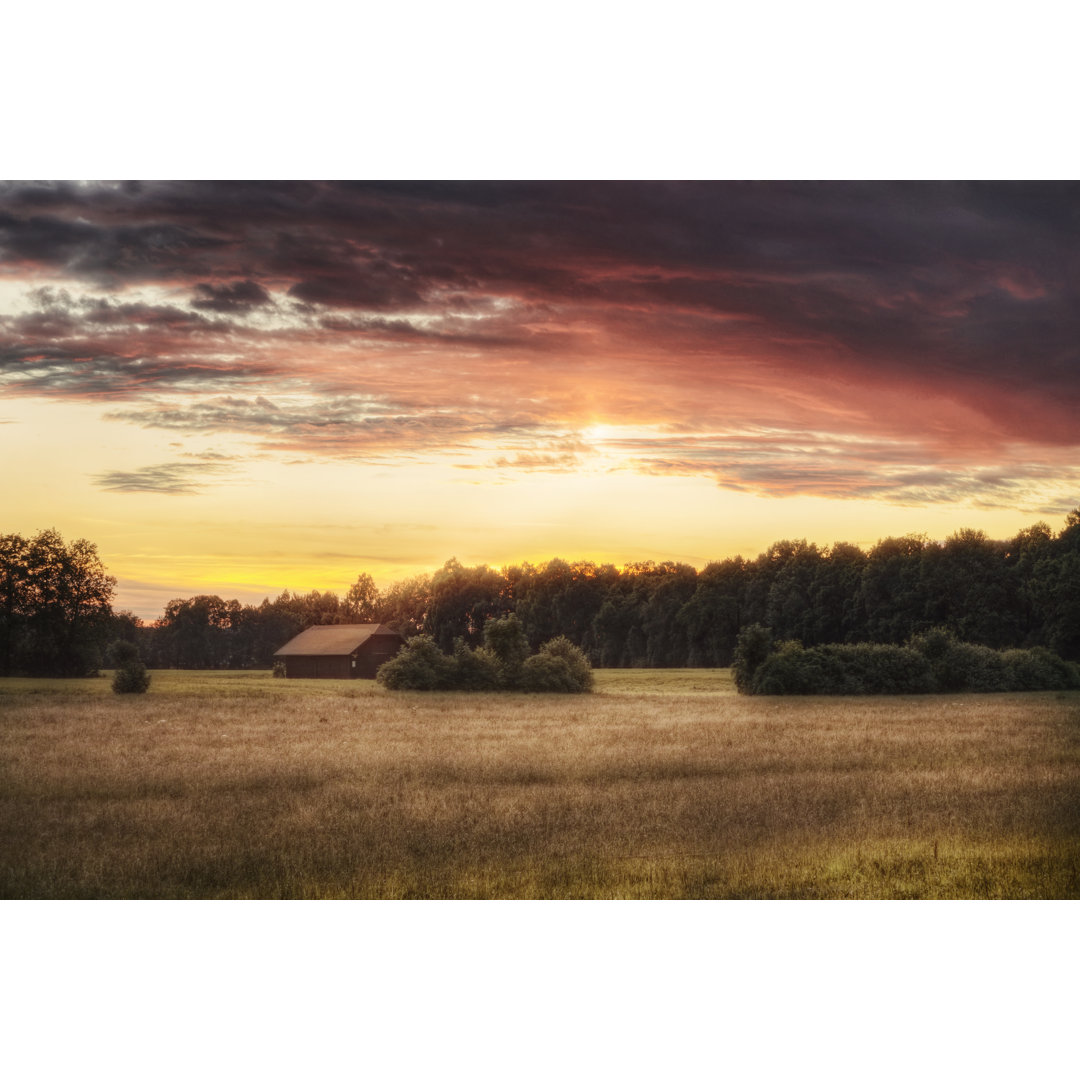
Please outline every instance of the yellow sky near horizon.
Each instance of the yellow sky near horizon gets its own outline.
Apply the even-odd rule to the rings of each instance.
[[[312,459],[287,463],[242,439],[183,437],[102,418],[109,407],[79,402],[7,399],[0,410],[0,452],[15,465],[6,476],[2,531],[30,534],[54,526],[69,540],[83,536],[97,544],[102,560],[119,582],[114,606],[152,620],[171,598],[209,593],[253,603],[286,589],[345,591],[360,573],[370,573],[379,586],[436,569],[450,558],[499,567],[558,558],[615,563],[670,560],[702,566],[735,555],[754,557],[776,540],[804,538],[821,546],[844,540],[868,547],[885,536],[919,532],[939,540],[963,527],[983,528],[989,535],[1003,539],[1043,518],[1055,529],[1061,522],[1043,514],[951,504],[910,507],[869,500],[795,496],[776,498],[725,489],[706,477],[641,474],[598,445],[581,470],[553,472],[460,467],[460,462],[434,460],[398,466]],[[234,455],[225,473],[193,474],[192,483],[206,483],[191,494],[106,490],[95,479],[134,461],[179,460],[209,451]],[[619,434],[611,428],[582,432],[587,439]]]

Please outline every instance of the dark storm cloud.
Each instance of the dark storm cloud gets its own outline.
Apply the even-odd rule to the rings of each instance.
[[[726,313],[844,330],[844,317],[856,327],[896,305],[961,303],[1001,290],[997,279],[1015,266],[1033,289],[1077,285],[1078,189],[1068,185],[884,184],[148,184],[131,194],[118,186],[55,189],[47,205],[39,188],[29,215],[21,187],[0,188],[0,245],[10,254],[105,280],[127,273],[170,279],[187,270],[209,270],[204,300],[229,299],[237,284],[214,284],[229,267],[245,266],[279,278],[284,291],[307,303],[372,310],[413,307],[450,288],[476,295],[507,295],[563,303],[587,300]],[[266,302],[249,274],[237,275],[252,293],[234,299]]]
[[[231,313],[243,313],[253,308],[267,305],[273,303],[271,297],[263,287],[251,279],[218,286],[210,283],[200,283],[195,286],[195,298],[192,302],[193,306],[200,309]]]
[[[422,306],[423,300],[421,294],[410,280],[414,275],[396,273],[392,268],[381,267],[351,271],[344,269],[336,274],[301,280],[289,288],[287,295],[305,303],[364,310],[409,310]]]
[[[172,279],[191,272],[209,253],[222,246],[222,241],[180,225],[165,222],[135,225],[103,225],[82,220],[40,215],[19,218],[0,210],[0,259],[6,262],[61,267],[72,276],[111,285],[129,281]]]

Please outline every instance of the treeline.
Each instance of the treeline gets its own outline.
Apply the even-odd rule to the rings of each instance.
[[[449,656],[458,637],[471,648],[482,646],[486,621],[515,613],[533,650],[558,635],[580,648],[594,667],[726,667],[732,664],[738,632],[755,623],[768,627],[776,640],[796,640],[806,647],[860,642],[901,645],[916,635],[941,626],[962,640],[994,649],[1044,647],[1068,659],[1080,659],[1080,510],[1072,512],[1058,534],[1041,522],[1007,541],[991,540],[982,532],[964,528],[940,544],[921,536],[883,539],[868,551],[842,541],[824,549],[803,540],[777,542],[755,559],[728,558],[701,569],[674,562],[632,564],[622,567],[560,560],[497,569],[448,561],[440,570],[378,589],[365,573],[342,598],[331,592],[285,593],[256,607],[204,596],[170,602],[156,628],[141,628],[143,652],[150,667],[268,667],[275,649],[306,626],[338,622],[384,622],[410,637],[425,633]]]
[[[486,622],[515,613],[532,650],[560,635],[582,650],[593,667],[730,667],[740,630],[755,623],[768,628],[776,640],[796,641],[805,647],[860,643],[901,645],[931,628],[945,628],[963,641],[994,649],[1044,647],[1069,660],[1080,660],[1080,510],[1076,510],[1057,534],[1042,522],[1005,541],[991,540],[981,531],[964,529],[940,543],[918,535],[880,540],[869,552],[843,541],[823,548],[804,540],[780,541],[752,560],[734,556],[701,569],[675,562],[612,565],[554,559],[542,565],[465,566],[453,558],[435,573],[403,580],[381,590],[363,573],[343,597],[333,592],[288,592],[255,605],[204,595],[171,601],[155,624],[145,625],[129,614],[73,600],[71,617],[53,618],[54,600],[22,587],[29,578],[19,552],[43,544],[2,537],[0,642],[5,672],[45,673],[46,656],[73,669],[108,660],[108,643],[121,639],[136,643],[148,668],[270,668],[274,651],[306,626],[382,621],[409,637],[428,635],[447,656],[459,638],[470,648],[482,646]],[[99,566],[97,595],[112,594],[107,576]],[[84,561],[93,546],[77,540]],[[82,642],[71,655],[65,641]]]

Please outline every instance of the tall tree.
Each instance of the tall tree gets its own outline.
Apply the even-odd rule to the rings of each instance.
[[[0,538],[0,606],[0,633],[6,654],[3,664],[4,671],[22,670],[36,675],[83,676],[97,672],[109,624],[116,579],[107,574],[93,543],[81,538],[66,544],[57,530],[42,530],[28,542],[14,535]]]
[[[466,567],[453,557],[431,577],[431,605],[426,615],[424,629],[444,652],[451,652],[455,639],[461,638],[471,647],[482,643],[485,623],[491,618],[499,618],[511,612],[513,607],[505,577],[487,566]]]
[[[341,605],[341,613],[348,622],[367,623],[379,621],[379,592],[371,575],[367,573],[361,573],[347,592]]]

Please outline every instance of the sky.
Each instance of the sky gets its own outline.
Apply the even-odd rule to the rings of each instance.
[[[93,541],[118,584],[115,606],[154,619],[170,598],[208,592],[253,603],[286,589],[345,589],[363,572],[382,585],[440,567],[449,558],[498,566],[557,557],[617,563],[671,559],[699,566],[736,554],[752,557],[780,538],[863,543],[918,532],[939,540],[966,526],[1002,539],[1042,519],[1056,529],[1080,499],[1080,187],[1066,183],[557,182],[287,183],[0,183],[0,444],[7,467],[0,488],[0,531],[30,535],[46,527]]]

